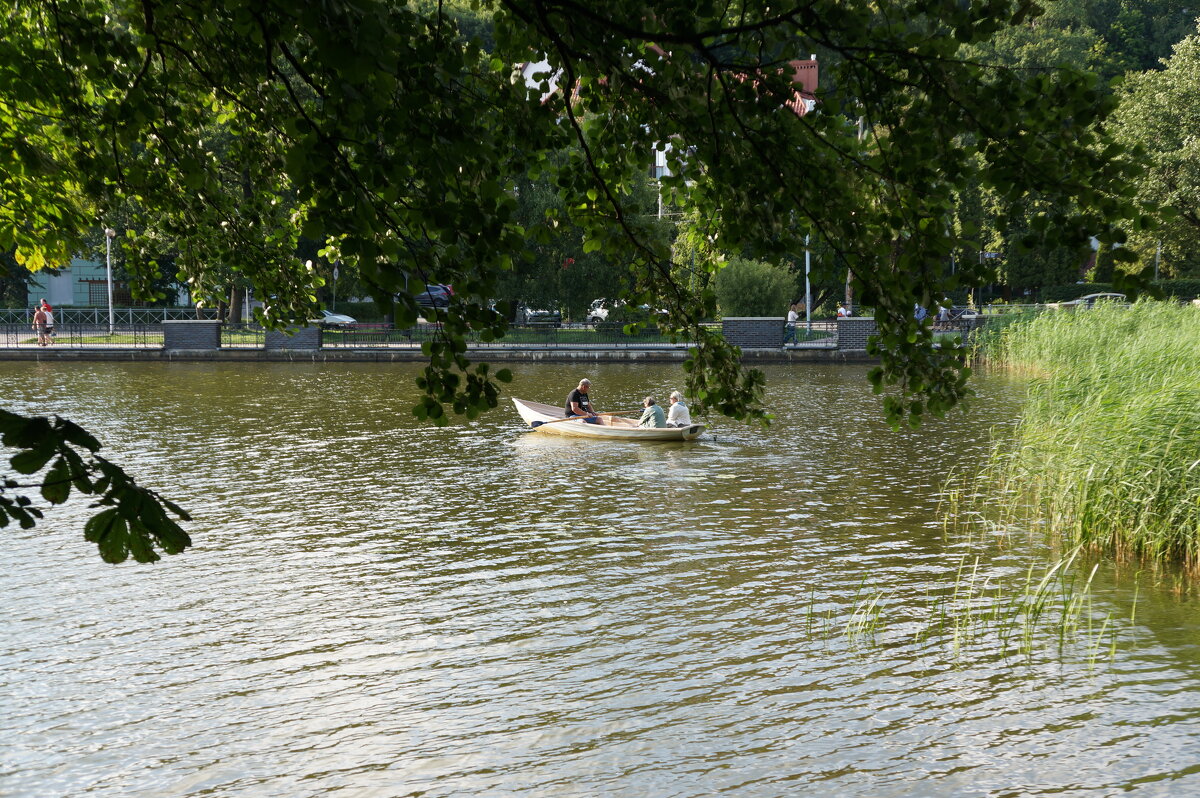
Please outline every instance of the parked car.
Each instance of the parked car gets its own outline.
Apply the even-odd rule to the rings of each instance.
[[[587,322],[591,324],[596,324],[607,319],[609,313],[608,300],[601,298],[593,301],[590,306],[587,315]],[[611,305],[619,306],[623,303],[618,300]]]
[[[1070,301],[1059,303],[1061,307],[1070,308],[1084,307],[1091,308],[1098,302],[1106,302],[1123,303],[1127,301],[1125,294],[1119,293],[1096,293],[1086,295]]]
[[[347,315],[334,313],[328,310],[321,309],[321,318],[313,320],[313,323],[323,328],[330,329],[352,329],[357,323],[356,319]]]
[[[591,303],[586,318],[588,323],[597,324],[608,319],[610,310],[626,306],[624,300],[616,300],[596,299]],[[637,307],[647,315],[662,316],[667,312],[662,309],[654,310],[647,304],[643,304]]]
[[[444,308],[448,306],[453,292],[452,288],[448,285],[440,284],[430,284],[425,286],[424,291],[416,295],[416,300],[419,306],[424,307]]]
[[[535,324],[550,325],[557,327],[561,325],[562,317],[560,312],[556,310],[533,309],[523,305],[518,305],[514,321],[518,324]]]

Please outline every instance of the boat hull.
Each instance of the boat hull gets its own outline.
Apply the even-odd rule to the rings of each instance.
[[[697,424],[685,427],[647,428],[638,426],[634,420],[612,416],[601,416],[599,424],[585,422],[581,419],[565,420],[565,412],[563,408],[513,398],[513,402],[525,423],[540,433],[569,437],[615,440],[646,441],[689,441],[698,438],[705,430],[705,425]]]

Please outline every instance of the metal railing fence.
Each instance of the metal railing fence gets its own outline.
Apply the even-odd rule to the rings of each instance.
[[[814,321],[810,324],[802,320],[795,324],[795,331],[788,331],[785,325],[784,338],[784,345],[799,348],[836,348],[838,339],[836,321],[830,320]]]
[[[250,348],[263,348],[265,340],[265,330],[260,326],[253,324],[227,324],[221,324],[220,341],[220,347],[225,348],[243,349]]]
[[[685,340],[674,341],[652,326],[632,335],[625,333],[621,325],[596,325],[574,324],[564,325],[538,324],[511,326],[502,339],[483,340],[478,333],[469,334],[467,342],[472,349],[686,349],[691,343]],[[55,318],[53,346],[61,348],[160,348],[165,344],[161,317],[149,321],[116,323],[110,336],[106,316],[99,321],[72,322]],[[423,324],[397,330],[386,324],[358,324],[346,329],[327,329],[322,331],[322,347],[333,349],[407,348],[419,349],[424,342],[437,340],[437,324]],[[965,343],[973,332],[997,317],[1022,312],[1046,310],[1045,306],[1009,306],[991,306],[986,314],[943,322],[931,321],[934,336],[944,343],[956,335]],[[813,321],[810,333],[802,320],[796,325],[795,338],[785,341],[786,348],[836,348],[839,344],[838,322],[832,320]],[[261,349],[265,346],[266,331],[256,324],[220,324],[220,347],[232,349]],[[0,322],[0,348],[38,347],[37,333],[32,327],[31,314],[29,319]],[[718,331],[721,326],[714,324],[709,327]]]
[[[653,328],[648,328],[635,335],[626,334],[619,325],[575,325],[531,324],[510,327],[503,339],[485,340],[476,332],[467,336],[468,345],[474,348],[660,348],[668,349],[688,347],[687,341],[672,342],[670,337]],[[322,346],[328,348],[419,347],[426,341],[436,340],[438,328],[435,324],[419,325],[407,328],[394,329],[382,324],[373,325],[361,324],[348,329],[326,329],[322,336]]]
[[[162,327],[158,325],[136,324],[115,324],[111,336],[107,324],[61,324],[56,321],[48,346],[63,348],[83,348],[87,347],[104,348],[152,348],[161,347],[163,343]],[[40,345],[38,332],[32,328],[32,323],[0,324],[0,344],[5,348],[35,347]]]
[[[216,320],[219,312],[217,308],[173,307],[155,307],[135,308],[114,308],[114,324],[127,325],[148,325],[160,323],[165,320]],[[108,312],[106,307],[57,307],[52,311],[56,324],[103,325],[107,328]],[[0,324],[31,324],[35,308],[0,308]]]

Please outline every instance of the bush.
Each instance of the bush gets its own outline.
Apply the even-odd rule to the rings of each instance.
[[[1157,284],[1163,291],[1165,298],[1172,298],[1188,300],[1200,297],[1200,280],[1194,279],[1172,279],[1159,281]]]
[[[796,291],[795,279],[784,267],[759,261],[753,261],[734,258],[716,274],[714,284],[717,300],[723,316],[775,317],[785,315]]]
[[[1114,292],[1112,283],[1084,283],[1050,286],[1045,287],[1041,292],[1041,302],[1048,303],[1069,301],[1088,294]],[[1200,279],[1169,279],[1153,283],[1163,291],[1164,297],[1188,300],[1200,297]]]

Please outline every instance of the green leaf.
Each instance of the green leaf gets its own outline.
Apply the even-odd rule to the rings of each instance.
[[[97,543],[107,534],[112,524],[118,518],[118,512],[116,508],[109,508],[98,513],[88,520],[85,525],[84,534],[85,539],[90,542]]]
[[[128,558],[130,550],[130,531],[129,522],[125,517],[115,516],[97,541],[100,555],[103,560],[111,564],[117,564],[123,562]]]
[[[69,497],[71,485],[71,479],[69,466],[65,457],[59,457],[44,478],[41,492],[44,499],[52,504],[61,504]]]
[[[10,459],[10,464],[15,471],[22,474],[32,474],[42,469],[54,455],[56,451],[52,443],[48,442],[37,448],[19,453]]]

